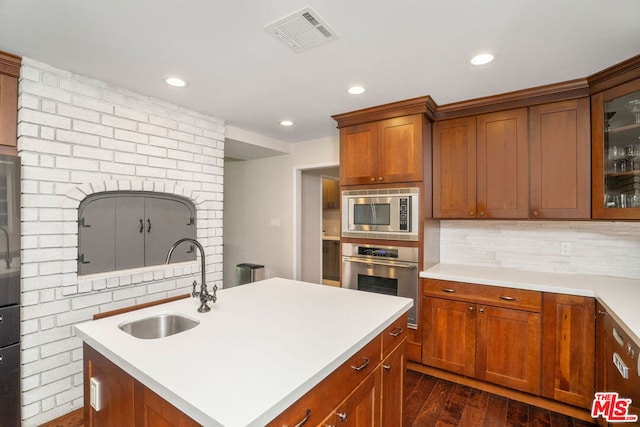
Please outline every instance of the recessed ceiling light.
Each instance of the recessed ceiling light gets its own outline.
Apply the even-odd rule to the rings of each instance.
[[[492,54],[488,53],[485,53],[474,56],[469,62],[473,65],[484,65],[492,61],[493,61],[494,57]]]
[[[358,86],[352,86],[354,87],[350,87],[348,90],[349,93],[355,95],[363,94],[366,90],[364,87]]]
[[[288,120],[284,120],[280,122],[280,125],[285,126],[292,126],[294,123],[292,121]]]
[[[175,77],[169,77],[165,79],[165,82],[170,85],[176,87],[184,87],[186,86],[186,82],[182,79]]]

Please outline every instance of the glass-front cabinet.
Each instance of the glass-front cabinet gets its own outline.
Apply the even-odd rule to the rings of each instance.
[[[592,187],[592,218],[609,219],[640,219],[640,78],[627,83],[599,93],[592,96],[592,160],[593,164]]]

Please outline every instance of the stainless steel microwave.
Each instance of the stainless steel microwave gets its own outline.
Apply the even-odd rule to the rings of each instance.
[[[393,189],[354,190],[346,190],[342,192],[342,237],[348,237],[414,241],[418,241],[419,207],[419,188],[395,188]]]

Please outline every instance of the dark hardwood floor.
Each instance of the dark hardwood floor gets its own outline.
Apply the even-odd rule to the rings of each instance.
[[[525,426],[572,427],[589,427],[597,425],[543,409],[465,386],[439,379],[409,370],[406,377],[405,392],[405,418],[404,427],[454,426],[467,427],[477,426],[482,427]]]

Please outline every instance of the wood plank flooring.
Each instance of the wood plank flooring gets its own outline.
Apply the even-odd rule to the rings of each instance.
[[[590,423],[513,400],[409,370],[406,377],[405,390],[405,414],[404,427],[450,427],[454,426],[467,427],[538,426],[543,427],[591,427],[597,425]]]

